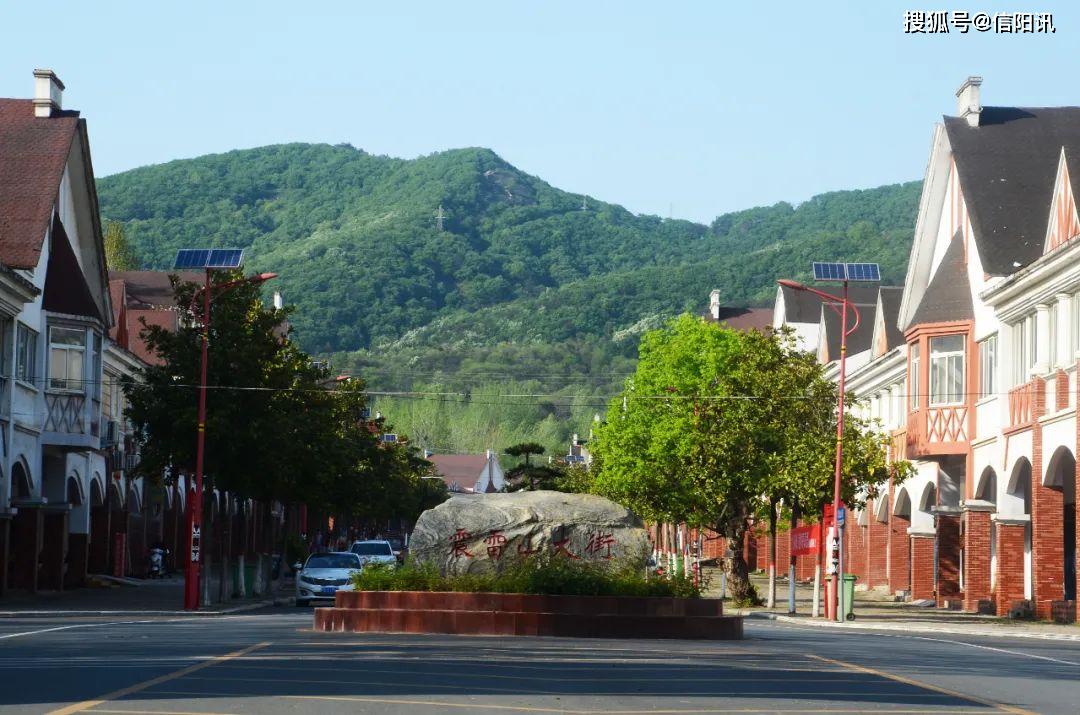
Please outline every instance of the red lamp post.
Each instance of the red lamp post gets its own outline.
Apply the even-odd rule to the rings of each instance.
[[[836,296],[804,285],[794,281],[781,279],[777,282],[781,285],[792,289],[810,292],[818,296],[841,317],[841,337],[838,388],[839,392],[833,498],[832,506],[838,542],[841,538],[838,520],[841,497],[842,474],[843,436],[845,404],[845,390],[847,337],[859,327],[860,315],[857,307],[848,300],[848,280],[843,280],[842,296]],[[838,543],[840,561],[833,574],[833,591],[827,602],[826,617],[834,621],[841,612],[839,602],[840,598],[842,559],[842,543]],[[855,316],[855,323],[849,330],[846,325],[849,305]],[[839,309],[835,303],[840,303]]]
[[[260,284],[276,277],[276,273],[264,273],[214,286],[211,285],[211,268],[205,270],[205,285],[201,292],[203,300],[203,324],[201,354],[201,371],[198,406],[195,487],[194,494],[189,494],[187,516],[190,554],[185,571],[184,610],[197,610],[199,606],[199,597],[201,562],[201,529],[203,498],[203,474],[205,438],[208,350],[210,319],[211,293],[214,289],[220,294],[245,283]],[[198,297],[198,292],[192,302],[193,308]]]

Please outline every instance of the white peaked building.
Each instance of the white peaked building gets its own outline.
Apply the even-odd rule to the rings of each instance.
[[[874,303],[871,339],[853,347],[847,384],[861,399],[859,410],[878,421],[892,434],[892,456],[912,461],[917,474],[869,505],[848,533],[849,562],[864,583],[951,607],[1008,614],[1032,610],[1041,618],[1075,621],[1078,545],[1076,518],[1080,322],[1080,224],[1076,209],[1080,166],[1080,107],[1043,108],[982,106],[980,77],[971,77],[957,91],[957,111],[935,127],[903,291],[881,288]],[[778,294],[776,324],[795,324],[801,338],[828,361],[839,357],[830,349],[823,353],[811,319],[793,320],[790,295]]]
[[[103,440],[111,436],[102,420],[104,354],[112,313],[86,121],[62,106],[63,83],[50,70],[35,70],[33,99],[0,99],[0,443],[0,588],[57,590],[83,582],[90,562],[105,571],[112,560],[109,548],[115,537],[107,523],[110,512],[124,515],[130,487],[103,448]]]

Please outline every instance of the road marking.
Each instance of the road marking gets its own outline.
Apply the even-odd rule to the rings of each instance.
[[[178,711],[156,710],[139,710],[127,709],[121,710],[99,709],[92,709],[91,713],[105,713],[113,715],[234,715],[230,713],[220,713],[204,711]]]
[[[283,696],[290,699],[349,702],[360,702],[395,705],[423,705],[432,707],[495,710],[525,712],[557,713],[561,715],[683,715],[779,713],[824,713],[848,715],[876,714],[911,715],[926,715],[947,713],[951,715],[985,715],[985,710],[974,710],[908,709],[871,710],[863,709],[811,708],[779,709],[775,708],[733,708],[616,710],[575,709],[469,703],[460,703],[432,700],[395,699],[353,696]]]
[[[952,690],[902,676],[813,654],[807,654],[810,658],[851,669],[856,671],[873,674],[884,678],[909,685],[989,707],[1015,715],[1038,715],[1038,713]]]
[[[142,624],[155,622],[156,621],[140,620],[136,621],[119,621],[99,623],[84,623],[54,627],[24,632],[20,632],[0,635],[0,640],[9,639],[40,634],[71,629],[84,628],[89,628],[119,625]]]
[[[203,661],[173,672],[124,688],[105,694],[94,700],[88,700],[52,711],[47,715],[71,715],[143,690],[156,685],[176,679],[219,663],[229,661],[270,645],[267,641],[237,651]]]
[[[1080,666],[1080,662],[1064,660],[1051,657],[983,645],[948,639],[943,639],[920,636],[899,636],[913,639],[953,644],[1002,653],[1074,666]]]

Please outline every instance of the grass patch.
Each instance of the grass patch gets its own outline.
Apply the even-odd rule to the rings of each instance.
[[[517,593],[543,595],[670,597],[700,598],[701,590],[692,580],[681,575],[646,578],[642,569],[632,568],[619,570],[592,564],[560,559],[524,561],[507,567],[499,573],[485,574],[441,575],[436,567],[409,562],[404,567],[395,568],[382,565],[370,565],[351,577],[356,591],[423,591]]]

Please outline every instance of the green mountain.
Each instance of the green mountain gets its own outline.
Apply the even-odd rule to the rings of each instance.
[[[473,148],[447,151],[411,160],[375,156],[346,145],[288,144],[231,152],[141,168],[98,180],[103,218],[122,221],[146,268],[169,269],[177,248],[189,246],[247,247],[249,269],[277,271],[275,286],[296,309],[293,322],[299,340],[310,352],[332,355],[336,369],[362,371],[375,388],[498,394],[497,384],[516,379],[515,388],[552,396],[538,419],[592,411],[633,366],[637,334],[679,311],[705,309],[709,290],[719,288],[727,305],[765,305],[772,301],[777,277],[806,277],[813,258],[880,261],[886,281],[901,281],[911,239],[920,188],[918,182],[820,195],[796,206],[787,203],[724,214],[708,225],[631,213],[622,207],[562,191],[510,165],[488,149]]]

